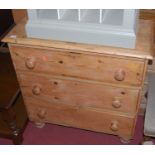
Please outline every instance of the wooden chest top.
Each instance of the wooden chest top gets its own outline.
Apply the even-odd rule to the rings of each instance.
[[[154,33],[154,25],[152,21],[146,20],[141,20],[139,21],[137,38],[136,45],[135,49],[130,49],[114,47],[97,45],[84,44],[69,42],[50,40],[28,38],[26,35],[25,30],[26,18],[19,23],[19,24],[14,27],[11,31],[3,40],[5,42],[11,43],[13,44],[17,44],[29,46],[33,46],[50,48],[59,49],[73,50],[77,52],[80,51],[87,53],[88,52],[96,53],[101,54],[106,54],[116,56],[121,56],[137,58],[148,59],[153,59],[154,45],[154,41],[153,37]]]

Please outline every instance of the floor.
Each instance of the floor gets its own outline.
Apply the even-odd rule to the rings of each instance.
[[[44,128],[40,129],[35,127],[35,125],[31,122],[29,122],[27,127],[24,133],[24,139],[23,144],[27,145],[31,145],[36,144],[41,145],[57,144],[62,145],[60,144],[68,145],[66,144],[75,145],[73,144],[82,145],[104,145],[102,144],[109,145],[118,145],[122,144],[117,136],[110,135],[106,134],[93,132],[79,129],[66,127],[60,126],[59,125],[47,124],[46,125]],[[134,138],[129,144],[133,145],[134,144],[138,144],[141,142],[143,134],[143,117],[139,117],[138,120],[135,133]],[[0,144],[11,144],[13,143],[9,140],[0,138]],[[155,144],[155,139],[154,142]]]
[[[102,133],[93,132],[79,129],[66,127],[60,126],[59,125],[47,124],[46,125],[44,128],[40,129],[35,127],[35,125],[31,122],[29,122],[24,133],[24,139],[23,144],[27,145],[30,144],[95,144],[93,145],[97,144],[99,145],[106,144],[117,145],[122,144],[117,136],[110,135]],[[137,123],[134,138],[135,139],[131,140],[130,144],[138,144],[141,142],[143,134],[143,117],[139,117]],[[4,54],[3,56],[0,52],[0,57],[2,58],[2,56],[6,58],[6,59],[0,59],[2,60],[6,60],[3,62],[3,66],[4,66],[10,61],[9,56],[9,54]],[[7,139],[0,138],[0,144],[12,144],[12,141]],[[5,72],[6,74],[6,68],[4,71],[4,67],[1,66],[0,69],[0,74],[4,73]],[[0,92],[0,96],[3,93],[5,92]],[[11,90],[10,83],[9,85],[7,84],[10,88]],[[2,83],[1,86],[3,85]],[[155,139],[154,142],[155,144]]]

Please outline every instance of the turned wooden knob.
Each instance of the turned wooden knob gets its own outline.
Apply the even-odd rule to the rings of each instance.
[[[27,58],[26,62],[25,63],[26,67],[29,69],[33,69],[35,66],[35,58]]]
[[[125,78],[125,71],[122,69],[118,69],[115,73],[114,77],[115,79],[115,80],[119,81],[123,81]]]
[[[121,106],[121,101],[118,99],[116,99],[112,102],[112,106],[115,108],[120,108]]]
[[[40,95],[41,91],[41,87],[37,85],[35,85],[32,90],[32,93],[35,95]]]
[[[111,126],[112,127],[110,127],[112,131],[118,131],[119,130],[118,121],[112,121]]]
[[[38,113],[37,114],[38,118],[40,119],[44,119],[46,115],[46,110],[44,109],[40,109]]]

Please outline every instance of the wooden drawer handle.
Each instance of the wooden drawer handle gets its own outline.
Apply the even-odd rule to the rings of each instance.
[[[119,81],[123,81],[125,78],[125,71],[122,69],[118,69],[115,73],[114,77],[115,79],[115,80]]]
[[[118,99],[116,99],[112,102],[112,106],[115,108],[120,108],[121,106],[121,101]]]
[[[25,61],[25,66],[29,69],[34,69],[35,65],[36,61],[35,63],[35,58],[27,58],[26,63]]]
[[[35,85],[32,90],[32,93],[35,95],[40,95],[41,91],[41,87],[37,85]]]
[[[44,119],[46,115],[46,113],[47,113],[45,109],[40,109],[38,113],[37,114],[38,118],[40,119]]]
[[[112,121],[110,128],[112,131],[118,131],[119,129],[119,125],[118,121]]]

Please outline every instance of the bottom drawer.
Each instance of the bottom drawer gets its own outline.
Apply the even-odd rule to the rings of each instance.
[[[116,113],[108,111],[102,111],[91,108],[77,107],[69,105],[63,104],[56,104],[48,103],[44,101],[38,100],[34,98],[25,98],[25,102],[30,120],[36,122],[44,122],[57,124],[67,126],[75,127],[94,131],[107,133],[117,135],[121,137],[133,138],[132,137],[135,119],[134,117],[123,115]]]

